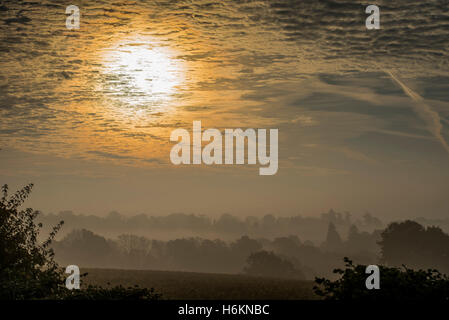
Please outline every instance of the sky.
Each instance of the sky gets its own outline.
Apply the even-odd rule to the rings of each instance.
[[[28,204],[44,212],[71,210],[78,213],[103,215],[114,209],[124,214],[145,213],[159,215],[179,212],[215,215],[225,213],[240,215],[317,215],[330,209],[360,213],[368,211],[387,220],[419,217],[449,217],[449,43],[449,4],[443,0],[374,1],[380,7],[380,30],[367,30],[365,24],[367,3],[363,1],[321,0],[224,0],[110,1],[90,0],[86,1],[0,1],[0,182],[16,189],[33,181],[35,187]],[[279,170],[274,176],[259,176],[259,165],[173,165],[170,161],[170,133],[179,127],[190,131],[195,120],[201,120],[203,128],[262,128],[279,130]],[[80,29],[67,30],[65,8],[73,3],[80,8]]]

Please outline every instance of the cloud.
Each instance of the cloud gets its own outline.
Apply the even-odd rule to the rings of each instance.
[[[112,153],[99,151],[87,151],[87,153],[99,156],[106,158],[113,159],[136,159],[135,157],[129,156],[125,156]]]
[[[444,122],[445,114],[432,99],[443,101],[448,99],[446,81],[437,81],[434,74],[447,78],[449,25],[447,11],[442,1],[399,0],[394,2],[383,0],[376,1],[381,10],[381,31],[368,31],[365,27],[367,2],[360,0],[219,0],[140,1],[131,5],[126,1],[117,1],[105,7],[103,1],[94,0],[82,7],[82,31],[69,33],[64,27],[64,5],[45,2],[5,2],[0,19],[0,69],[0,140],[6,146],[14,146],[27,151],[52,152],[69,157],[77,156],[125,160],[133,160],[116,150],[126,150],[142,160],[145,150],[155,150],[158,156],[164,154],[170,128],[191,127],[191,119],[200,117],[211,127],[279,127],[292,146],[299,140],[325,145],[337,145],[343,148],[349,140],[366,132],[388,132],[403,138],[410,137],[425,138],[427,131],[416,130],[417,119],[426,118],[426,127],[439,141],[444,142],[438,122]],[[117,80],[107,78],[102,71],[102,50],[136,35],[158,39],[165,46],[174,50],[173,58],[184,62],[190,82],[181,87],[173,101],[174,108],[161,108],[130,92],[120,92],[118,99],[103,99],[112,96],[103,90],[103,82]],[[388,66],[403,77],[415,78],[426,74],[421,86],[434,89],[422,94],[440,115],[439,121],[431,109],[417,106],[421,115],[417,118],[408,105],[408,99],[379,69],[378,65]],[[112,153],[86,153],[86,143],[91,143],[90,150],[108,150]],[[12,20],[28,16],[28,23]],[[354,158],[364,158],[341,149]],[[431,84],[440,83],[437,91]],[[149,45],[143,40],[139,45]]]
[[[445,150],[449,153],[449,148],[448,144],[444,138],[441,133],[442,127],[441,120],[439,114],[430,107],[420,95],[415,92],[410,88],[404,84],[401,80],[390,71],[386,70],[385,72],[389,75],[394,82],[401,87],[405,94],[409,96],[413,101],[412,107],[418,115],[425,123],[427,128],[441,144]]]
[[[380,8],[381,29],[377,31],[367,31],[365,25],[365,21],[368,16],[365,12],[368,2],[361,0],[350,1],[342,0],[267,0],[266,2],[270,8],[271,21],[281,27],[288,39],[304,46],[310,45],[321,50],[314,54],[329,58],[334,58],[380,59],[386,58],[413,59],[436,59],[447,58],[447,36],[449,29],[447,10],[443,5],[444,1],[434,0],[427,1],[411,0],[400,0],[392,2],[384,0],[375,1]]]

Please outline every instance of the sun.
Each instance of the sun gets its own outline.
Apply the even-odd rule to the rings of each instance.
[[[104,92],[109,96],[118,99],[123,105],[138,106],[152,110],[163,109],[166,105],[170,103],[183,81],[183,69],[180,60],[176,59],[175,55],[168,47],[160,46],[150,42],[137,42],[125,41],[113,47],[106,50],[103,63],[103,76]]]

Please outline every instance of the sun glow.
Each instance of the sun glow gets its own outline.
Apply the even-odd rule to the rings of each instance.
[[[142,110],[146,110],[152,112],[158,112],[163,111],[170,103],[184,79],[182,64],[167,47],[159,46],[145,42],[124,42],[112,48],[108,49],[104,60],[103,81],[105,94],[110,97],[116,98],[123,107],[130,106],[134,107],[138,106]]]

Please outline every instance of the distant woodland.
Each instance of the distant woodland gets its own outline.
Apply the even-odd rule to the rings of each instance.
[[[449,249],[448,220],[435,221],[422,219],[393,222],[386,225],[379,219],[368,213],[357,219],[348,213],[339,213],[331,210],[318,218],[302,217],[278,217],[272,216],[239,218],[226,214],[214,219],[204,216],[177,214],[161,217],[141,215],[125,218],[114,211],[105,217],[76,215],[71,212],[62,212],[56,215],[41,215],[44,226],[53,225],[62,219],[66,222],[60,236],[53,244],[57,259],[62,265],[76,264],[81,267],[164,270],[221,273],[243,273],[255,275],[304,279],[313,279],[317,276],[333,277],[332,269],[342,267],[342,257],[347,256],[359,264],[384,264],[394,266],[405,265],[410,268],[436,268],[444,273],[449,273]]]

